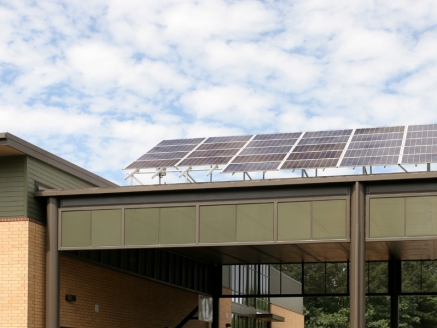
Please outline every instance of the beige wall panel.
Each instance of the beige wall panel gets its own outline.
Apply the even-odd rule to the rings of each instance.
[[[200,206],[200,242],[204,243],[235,242],[236,238],[236,205],[218,205],[216,206]]]
[[[393,237],[404,237],[404,198],[375,198],[370,200],[370,238]]]
[[[312,202],[312,218],[313,216],[312,225],[312,239],[346,239],[346,200],[328,200],[326,201],[316,201]]]
[[[160,244],[179,244],[196,243],[196,208],[192,206],[190,207],[181,207],[161,208],[160,213]]]
[[[406,222],[406,236],[414,237],[417,236],[437,236],[437,196],[428,196],[424,197],[406,197],[406,212],[405,216]]]
[[[62,212],[61,221],[61,247],[82,247],[91,245],[91,211],[66,211]]]
[[[237,242],[262,241],[273,241],[273,203],[267,203],[265,204],[251,204],[237,205]]]
[[[116,246],[121,245],[121,209],[113,209],[109,210],[93,210],[91,214],[91,238],[92,246]]]
[[[278,240],[282,241],[293,240],[307,240],[311,239],[311,202],[291,202],[287,203],[278,203]]]
[[[143,208],[139,209],[125,209],[125,245],[153,245],[159,243],[159,208]]]

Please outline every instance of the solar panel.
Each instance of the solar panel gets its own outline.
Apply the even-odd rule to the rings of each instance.
[[[402,158],[402,163],[409,164],[415,164],[437,162],[437,124],[428,124],[430,125],[425,125],[407,126],[407,133]]]
[[[157,145],[125,168],[126,169],[158,168],[163,167],[169,167],[174,166],[192,151],[196,148],[199,143],[205,140],[205,138],[195,138],[191,139],[184,139],[166,140],[162,141]]]
[[[281,134],[274,134],[256,135],[232,160],[228,166],[224,168],[223,172],[234,172],[259,171],[276,170],[292,148],[299,139],[299,136],[303,133],[285,133]]]
[[[280,168],[281,170],[311,168],[323,168],[336,167],[337,164],[350,137],[353,130],[347,130],[319,131],[305,133],[291,153],[288,156]]]
[[[229,163],[232,159],[246,144],[253,136],[232,136],[230,137],[211,137],[207,139],[192,152],[178,163],[177,166],[210,165],[220,165]]]
[[[377,128],[371,128],[357,129],[354,134],[350,143],[339,166],[348,167],[352,166],[393,165],[398,164],[404,135],[404,126],[395,126],[397,127]]]

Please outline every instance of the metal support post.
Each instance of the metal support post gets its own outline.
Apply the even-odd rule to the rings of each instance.
[[[398,328],[399,324],[399,296],[401,292],[401,261],[394,259],[390,259],[389,264],[389,283],[390,305],[390,328]]]
[[[350,232],[351,236],[350,257],[350,328],[365,328],[365,217],[364,213],[365,207],[365,197],[364,186],[358,182],[356,182],[352,189],[351,202],[351,225]]]
[[[219,317],[220,319],[220,298],[222,287],[222,266],[220,265],[215,265],[213,268],[213,282],[212,280],[213,286],[212,294],[213,300],[213,320],[211,328],[219,328],[220,326]]]
[[[52,197],[47,199],[47,228],[46,251],[46,328],[60,328],[60,311],[59,307],[60,301],[60,280],[59,263],[58,240],[58,200]]]

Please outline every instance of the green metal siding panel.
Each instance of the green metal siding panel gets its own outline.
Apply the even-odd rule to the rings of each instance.
[[[29,217],[41,221],[45,221],[45,199],[36,199],[33,195],[35,191],[35,181],[45,184],[56,189],[70,189],[96,187],[95,185],[67,173],[50,165],[29,156],[27,158],[27,203],[28,207],[27,211]]]
[[[0,218],[11,218],[24,217],[26,216],[25,205],[25,156],[5,156],[0,158]]]

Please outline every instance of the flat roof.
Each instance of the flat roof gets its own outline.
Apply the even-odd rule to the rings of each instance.
[[[99,187],[116,187],[118,185],[97,175],[78,166],[55,155],[24,140],[17,137],[10,133],[6,132],[4,133],[0,133],[0,157],[5,156],[11,156],[28,155],[68,173],[81,179],[89,182]]]
[[[36,192],[34,196],[43,197],[93,195],[141,193],[150,192],[190,191],[218,189],[237,188],[274,187],[276,186],[299,185],[312,185],[363,182],[379,182],[416,180],[437,178],[437,171],[430,171],[428,172],[395,173],[383,174],[351,175],[344,176],[324,177],[292,178],[253,180],[237,181],[215,182],[189,183],[151,185],[131,186],[121,186],[105,188],[90,188],[82,189],[60,190],[53,189]]]

